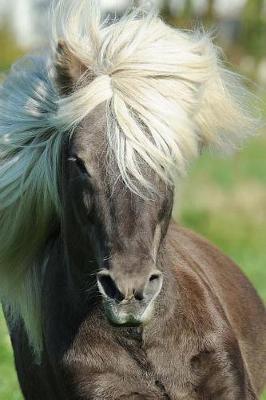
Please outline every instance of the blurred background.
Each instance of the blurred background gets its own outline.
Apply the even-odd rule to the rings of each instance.
[[[192,167],[188,177],[179,189],[173,216],[182,223],[207,237],[235,260],[242,268],[256,287],[262,298],[266,300],[266,130],[250,141],[242,151],[227,159],[220,159],[207,153]],[[203,25],[214,32],[216,43],[223,48],[226,61],[232,69],[243,74],[250,79],[247,83],[262,101],[262,111],[266,118],[266,0],[156,0],[150,1],[102,0],[98,2],[106,13],[122,13],[131,4],[149,7],[153,4],[160,9],[162,17],[172,25],[187,29]],[[49,35],[47,19],[50,0],[0,0],[0,80],[4,78],[5,73],[16,59],[28,51],[44,46]],[[0,400],[22,400],[17,383],[8,335],[2,316],[0,314]],[[262,399],[266,400],[266,393]]]

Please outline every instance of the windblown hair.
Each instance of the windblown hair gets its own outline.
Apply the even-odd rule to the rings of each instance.
[[[169,27],[153,13],[134,10],[126,14],[121,20],[103,21],[96,0],[59,0],[53,8],[53,37],[50,54],[27,57],[15,65],[0,90],[0,289],[2,299],[16,320],[20,315],[24,321],[31,342],[36,352],[41,351],[40,303],[40,285],[48,238],[60,222],[60,205],[59,189],[61,146],[67,135],[71,135],[82,120],[101,103],[106,102],[107,128],[106,133],[110,149],[117,163],[122,180],[135,194],[154,193],[154,188],[141,169],[146,165],[168,184],[174,184],[177,175],[185,171],[188,163],[205,147],[214,147],[225,150],[234,148],[247,136],[253,133],[257,121],[251,114],[250,94],[244,89],[237,76],[223,68],[218,51],[207,33],[183,31]],[[75,83],[72,91],[64,95],[60,91],[56,82],[56,70],[63,62],[58,45],[60,41],[85,69]]]

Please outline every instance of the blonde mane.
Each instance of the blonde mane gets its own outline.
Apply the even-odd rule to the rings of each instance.
[[[40,294],[42,267],[45,262],[47,240],[60,221],[60,201],[58,192],[61,146],[66,135],[71,135],[77,125],[98,105],[105,102],[106,106],[108,143],[118,165],[121,177],[126,185],[138,195],[153,193],[154,189],[142,172],[142,164],[148,165],[166,183],[174,184],[177,175],[185,173],[188,163],[205,147],[219,148],[223,151],[234,149],[246,137],[254,132],[257,122],[251,112],[251,96],[243,87],[238,77],[224,68],[220,60],[219,53],[207,33],[182,31],[170,27],[160,20],[156,14],[133,10],[116,22],[103,21],[96,0],[60,0],[53,6],[51,54],[27,57],[15,65],[0,90],[0,293],[4,303],[14,318],[22,317],[31,343],[37,354],[42,349],[40,318]],[[84,84],[86,76],[81,77],[74,92],[67,96],[60,96],[55,83],[54,62],[59,41],[63,41],[69,49],[87,69],[87,76],[93,77],[89,84]]]

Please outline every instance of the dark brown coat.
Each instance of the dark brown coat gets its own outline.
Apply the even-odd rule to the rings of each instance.
[[[54,255],[50,262],[53,268],[48,268],[44,288],[44,337],[46,348],[41,366],[34,366],[21,327],[13,335],[16,362],[22,389],[27,400],[90,399],[94,400],[141,399],[201,400],[205,399],[224,400],[257,399],[266,379],[266,318],[265,309],[253,288],[234,263],[205,240],[171,222],[160,257],[160,262],[165,278],[165,284],[157,302],[156,317],[146,326],[139,328],[119,328],[110,326],[103,314],[100,303],[87,307],[77,304],[75,298],[70,297],[65,285],[65,278],[62,274],[62,264],[58,242],[54,248]]]
[[[131,193],[119,179],[116,166],[107,150],[105,105],[103,104],[87,116],[63,150],[61,185],[62,217],[58,238],[52,238],[48,250],[49,259],[42,282],[42,328],[44,347],[40,365],[35,364],[21,323],[11,330],[11,334],[19,380],[26,400],[256,400],[262,391],[266,380],[266,315],[265,308],[252,286],[234,263],[204,239],[170,222],[173,200],[173,188],[164,186],[150,170],[145,171],[153,181],[161,195],[149,202]],[[64,61],[64,49],[60,48],[57,83],[63,94],[69,93],[75,80],[76,62],[67,57]],[[126,311],[138,315],[132,324],[115,326],[111,323],[121,310]],[[153,303],[153,312],[145,322],[136,324],[139,314]],[[99,276],[104,270],[103,289],[100,294]],[[110,303],[117,314],[109,315]]]

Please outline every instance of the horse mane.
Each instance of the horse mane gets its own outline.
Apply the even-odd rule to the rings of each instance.
[[[123,181],[132,191],[141,196],[146,192],[153,193],[155,189],[142,172],[142,165],[147,165],[168,184],[174,184],[177,174],[185,173],[189,161],[197,156],[204,147],[218,148],[224,151],[234,149],[246,137],[253,133],[258,121],[252,114],[252,96],[243,86],[238,76],[223,67],[219,51],[213,44],[209,34],[200,31],[188,32],[169,27],[153,12],[147,13],[138,9],[128,12],[119,20],[103,20],[96,0],[60,0],[52,8],[52,21],[53,35],[50,51],[46,54],[25,57],[15,65],[0,90],[0,295],[15,321],[21,317],[24,321],[30,342],[37,354],[42,349],[40,318],[40,291],[42,268],[47,254],[46,247],[50,236],[60,224],[60,204],[59,189],[61,146],[66,137],[71,135],[77,125],[101,103],[106,102],[107,132],[108,143],[117,163]],[[72,92],[67,95],[61,95],[55,80],[59,41],[86,67],[86,73],[81,75]]]

